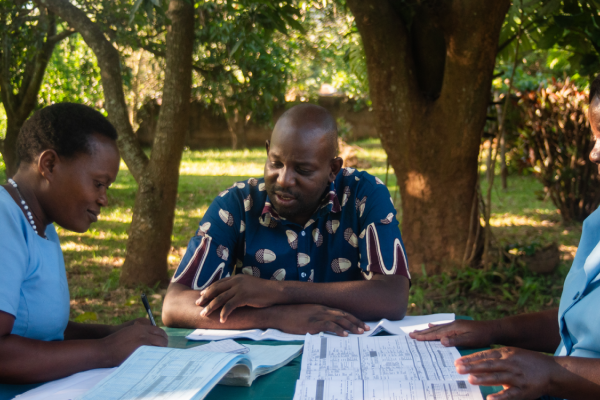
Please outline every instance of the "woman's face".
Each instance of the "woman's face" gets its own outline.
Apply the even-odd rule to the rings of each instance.
[[[596,95],[589,106],[588,115],[590,124],[592,132],[595,138],[595,144],[589,156],[590,160],[598,165],[600,170],[600,99]]]
[[[97,221],[101,208],[107,206],[107,190],[110,184],[114,182],[118,172],[120,160],[119,152],[115,142],[107,137],[97,134],[92,134],[89,139],[91,154],[79,153],[75,157],[66,159],[62,158],[55,164],[48,180],[48,185],[44,195],[43,208],[48,217],[62,227],[75,232],[86,232],[92,223]]]

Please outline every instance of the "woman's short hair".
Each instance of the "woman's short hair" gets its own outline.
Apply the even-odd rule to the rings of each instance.
[[[20,162],[30,163],[35,161],[43,151],[52,149],[60,156],[70,158],[79,153],[90,153],[89,137],[93,134],[99,134],[114,140],[118,137],[116,129],[100,112],[86,105],[71,103],[58,103],[38,110],[23,124],[17,139],[17,151]]]

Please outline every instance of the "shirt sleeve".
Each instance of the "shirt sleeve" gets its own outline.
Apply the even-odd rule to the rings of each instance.
[[[22,283],[27,275],[27,270],[29,263],[29,255],[27,243],[24,232],[27,227],[23,225],[23,221],[4,204],[0,203],[0,253],[2,257],[0,272],[2,276],[0,280],[0,310],[10,314],[16,317],[20,299],[20,295]]]
[[[202,290],[214,282],[233,274],[236,263],[235,254],[236,247],[240,242],[244,227],[244,209],[242,191],[234,187],[222,192],[211,204],[201,221],[195,236],[190,239],[186,252],[171,281],[182,284],[196,290]]]
[[[355,207],[358,214],[362,240],[359,241],[360,259],[360,268],[365,279],[371,279],[373,274],[396,275],[401,275],[410,280],[407,257],[396,217],[396,212],[388,189],[382,182],[370,176],[362,176],[365,182],[357,194]]]

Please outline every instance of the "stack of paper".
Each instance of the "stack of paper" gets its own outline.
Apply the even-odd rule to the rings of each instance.
[[[339,399],[356,400],[378,399],[387,400],[403,399],[410,400],[482,400],[480,390],[466,381],[465,377],[458,374],[455,369],[454,362],[460,355],[456,348],[446,348],[438,342],[420,342],[405,336],[396,336],[348,338],[306,335],[300,380],[297,382],[294,400],[335,400]]]
[[[349,334],[349,337],[355,337],[372,336],[383,331],[393,335],[406,335],[415,330],[427,329],[429,323],[434,323],[438,324],[451,322],[455,320],[455,315],[450,313],[419,316],[407,316],[403,319],[399,321],[390,321],[384,318],[378,322],[368,322],[366,323],[371,329],[360,335],[353,334]],[[192,340],[218,340],[244,338],[257,341],[266,340],[289,341],[303,341],[306,336],[285,333],[276,329],[260,330],[261,329],[243,330],[226,330],[204,329],[197,329],[185,338]],[[324,333],[327,336],[336,337],[336,335]]]

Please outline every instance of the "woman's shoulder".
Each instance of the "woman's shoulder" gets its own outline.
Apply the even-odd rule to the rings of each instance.
[[[0,186],[0,220],[4,220],[4,223],[0,224],[0,230],[2,226],[6,226],[8,221],[6,221],[7,218],[16,222],[21,220],[21,219],[25,220],[25,218],[19,207],[15,202],[11,196],[4,187]]]

